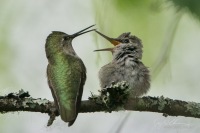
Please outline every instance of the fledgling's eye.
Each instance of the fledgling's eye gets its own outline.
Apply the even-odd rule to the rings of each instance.
[[[123,43],[129,43],[129,39],[125,39],[124,38]]]

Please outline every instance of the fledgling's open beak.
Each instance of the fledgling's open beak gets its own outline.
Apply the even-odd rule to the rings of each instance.
[[[86,31],[86,30],[96,25],[92,25],[82,30],[71,35],[69,35],[73,38],[74,38],[81,35],[86,33],[89,32],[96,30],[97,29],[93,29]]]
[[[109,41],[115,46],[121,43],[119,40],[120,39],[115,38],[111,38],[103,34],[98,31],[96,31],[97,33]]]

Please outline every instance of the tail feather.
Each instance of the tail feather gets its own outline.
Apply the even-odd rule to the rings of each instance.
[[[71,104],[70,109],[68,109],[64,106],[59,106],[59,110],[61,118],[63,121],[68,122],[75,121],[75,120],[77,116],[76,109],[76,105],[75,104]]]
[[[68,123],[68,127],[72,126],[74,123],[76,119],[75,117],[75,119],[71,121]]]

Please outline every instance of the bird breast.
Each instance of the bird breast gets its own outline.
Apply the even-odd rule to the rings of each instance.
[[[133,58],[126,58],[124,62],[124,64],[126,67],[135,66],[137,65]]]

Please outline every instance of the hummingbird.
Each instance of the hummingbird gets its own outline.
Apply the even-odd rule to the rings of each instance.
[[[68,126],[72,126],[75,121],[77,117],[81,103],[82,93],[83,93],[83,89],[86,79],[86,68],[83,62],[78,55],[77,55],[72,46],[72,40],[77,37],[88,32],[94,31],[96,29],[86,30],[88,29],[94,26],[95,25],[92,25],[74,34],[70,35],[67,34],[63,32],[58,31],[54,31],[47,37],[45,46],[46,56],[48,60],[47,73],[48,84],[50,89],[53,96],[55,105],[63,121],[68,122]]]
[[[129,32],[121,34],[120,36],[116,38],[112,38],[105,35],[97,31],[96,32],[109,41],[115,46],[111,48],[99,49],[94,51],[108,51],[112,52],[113,58],[111,62],[107,64],[100,68],[99,75],[100,84],[101,88],[104,88],[111,85],[114,81],[114,83],[125,81],[128,83],[130,89],[131,97],[137,97],[147,93],[150,87],[150,76],[148,68],[143,64],[141,60],[142,58],[142,52],[143,54],[142,48],[143,46],[141,41],[138,37],[134,36]]]

